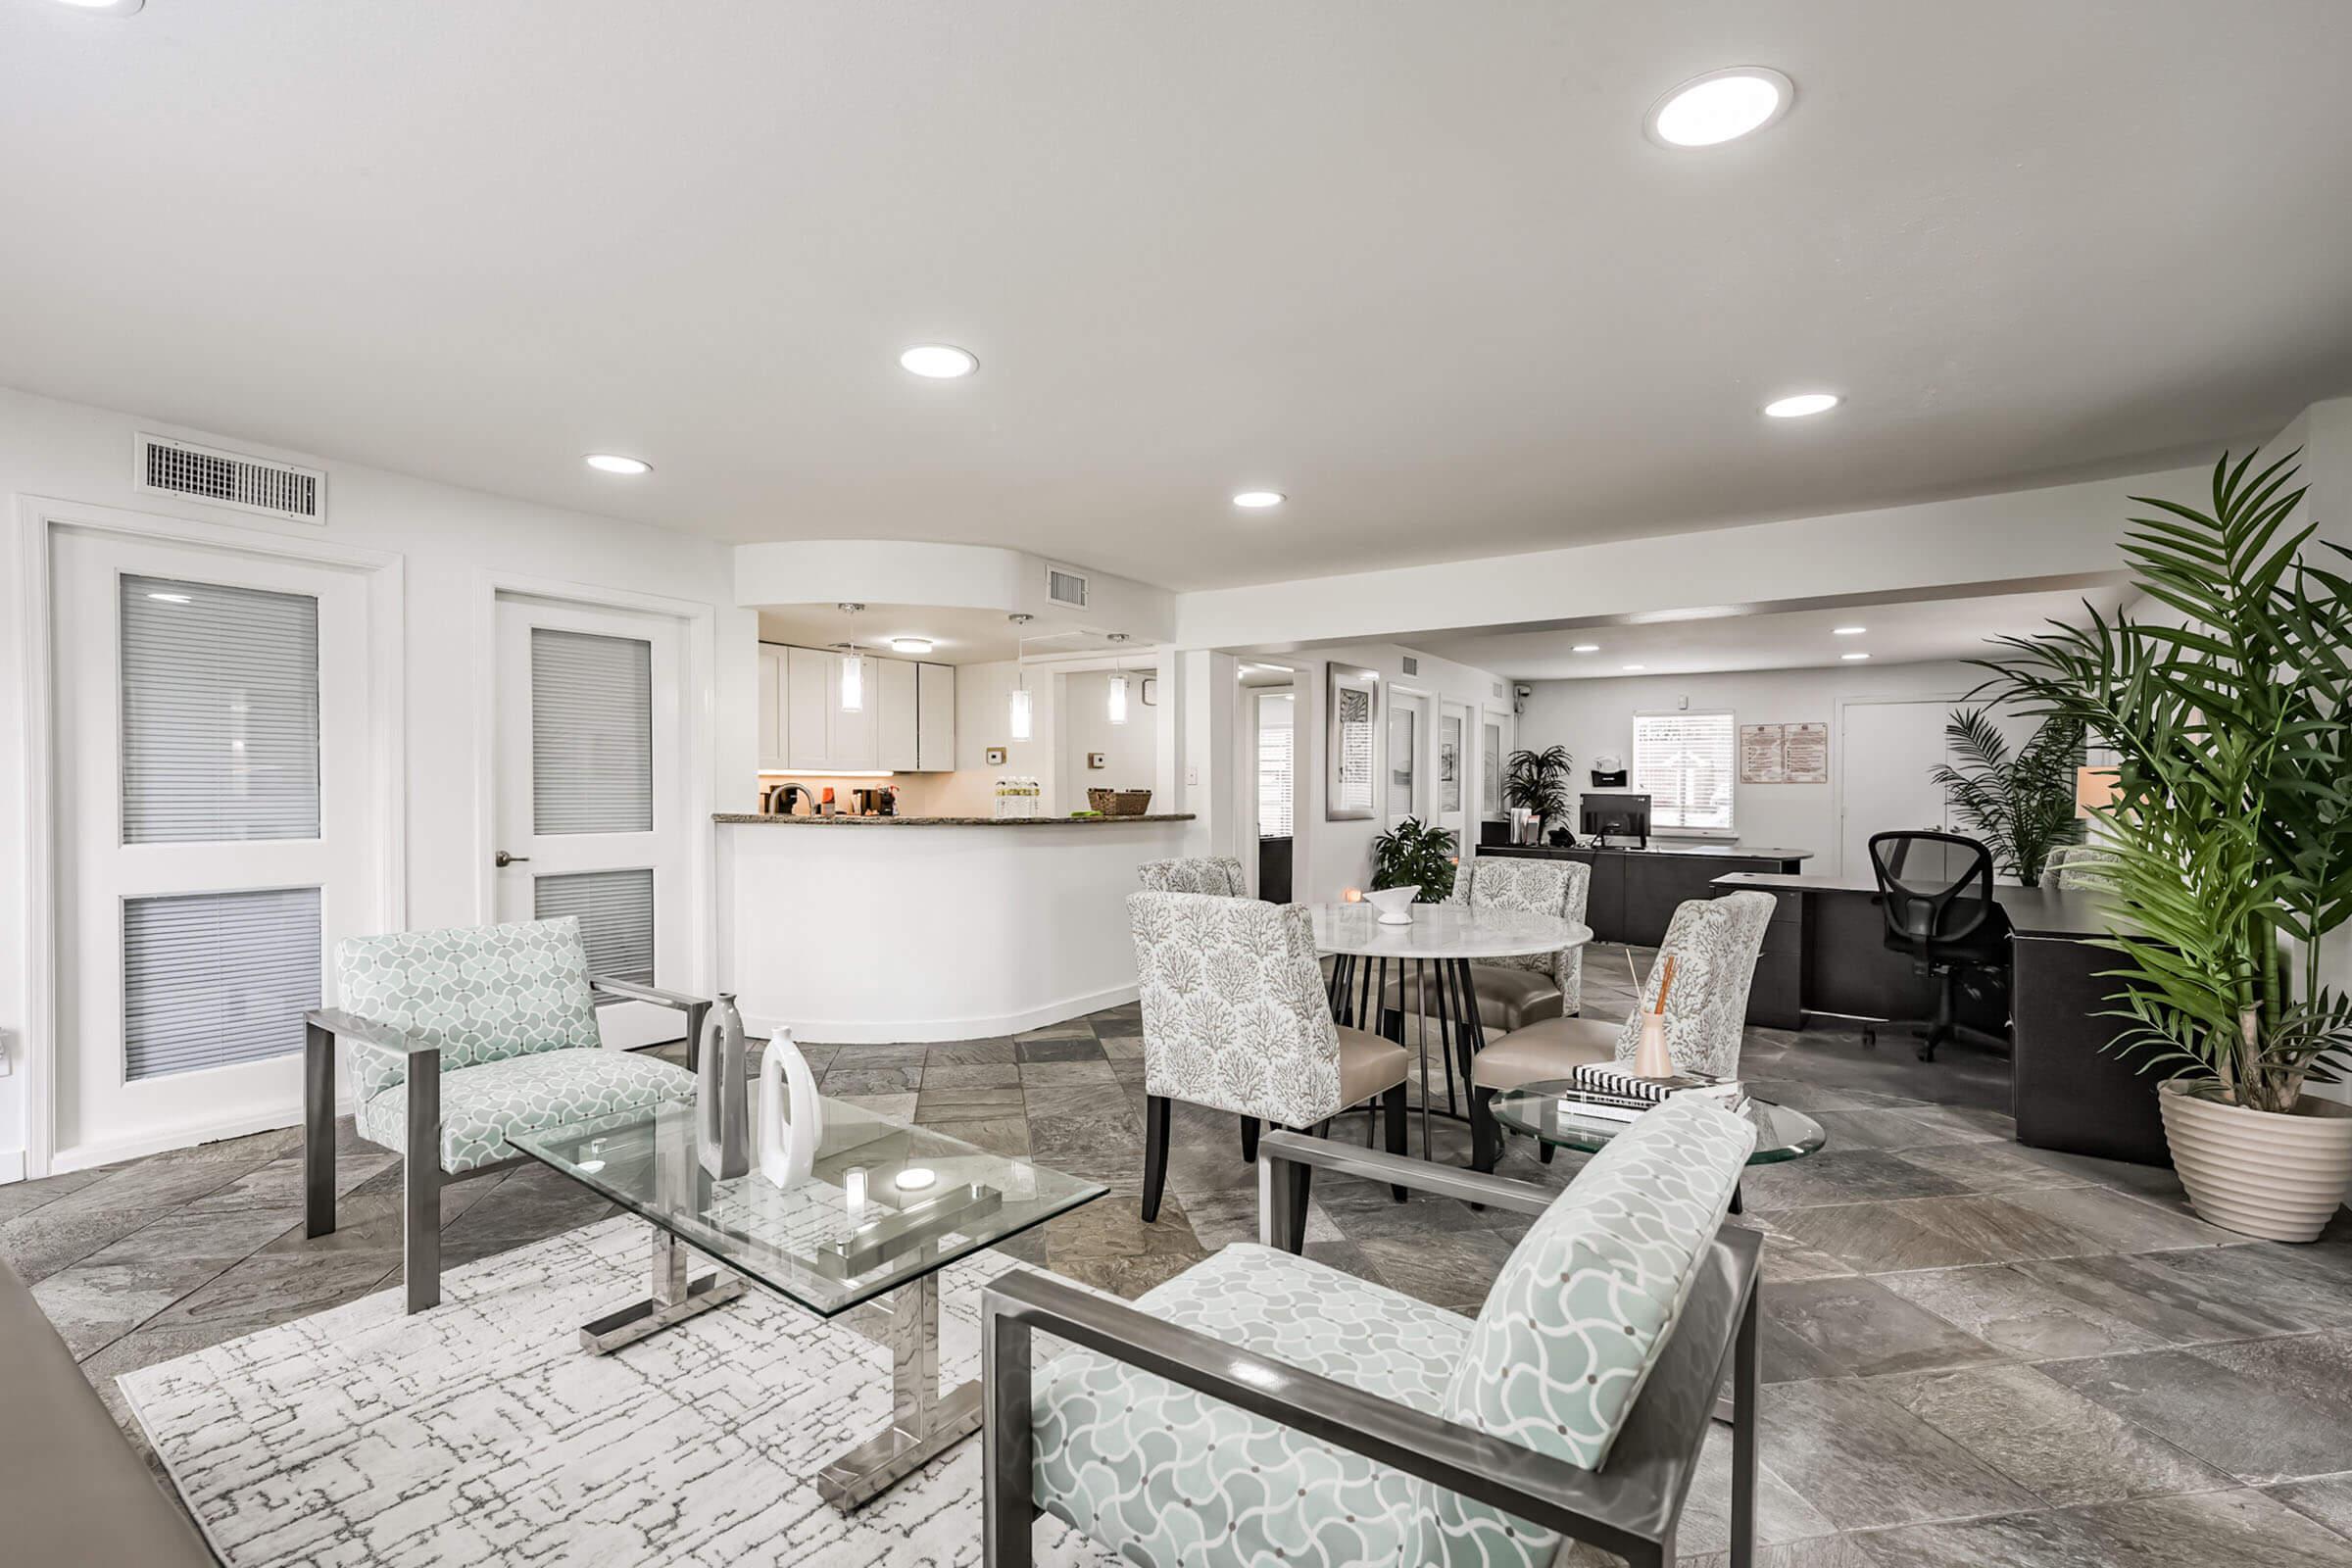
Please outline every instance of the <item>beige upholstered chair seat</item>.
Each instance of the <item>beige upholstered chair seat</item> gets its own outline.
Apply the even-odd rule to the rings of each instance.
[[[1516,1031],[1543,1020],[1559,1018],[1564,1011],[1562,992],[1553,974],[1543,970],[1489,964],[1472,964],[1471,969],[1483,1026],[1490,1034]],[[1420,1010],[1420,977],[1415,975],[1387,986],[1383,1005],[1390,1011],[1416,1013]]]
[[[1614,1060],[1619,1025],[1611,1020],[1556,1017],[1532,1024],[1487,1046],[1474,1059],[1472,1077],[1474,1087],[1499,1091],[1517,1088],[1530,1082],[1566,1078],[1577,1064]]]
[[[1340,1054],[1340,1103],[1345,1106],[1371,1100],[1407,1079],[1407,1050],[1397,1043],[1343,1025],[1337,1029]]]

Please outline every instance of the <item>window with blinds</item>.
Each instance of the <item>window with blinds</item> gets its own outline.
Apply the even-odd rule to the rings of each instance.
[[[654,873],[649,867],[538,876],[534,885],[535,916],[542,919],[574,915],[580,922],[590,974],[651,985],[655,983]]]
[[[648,832],[653,828],[652,649],[648,641],[534,626],[531,633],[533,828],[539,834]]]
[[[1630,788],[1651,796],[1651,831],[1733,832],[1737,736],[1735,715],[1729,711],[1636,714]]]
[[[122,833],[124,844],[311,839],[320,837],[318,636],[317,601],[309,596],[128,574],[120,577]]]
[[[1293,799],[1295,771],[1295,699],[1290,696],[1266,696],[1258,699],[1258,836],[1262,838],[1291,838],[1294,833]]]
[[[307,887],[132,898],[123,903],[124,1077],[131,1081],[270,1058],[300,1052],[304,1043],[304,1013],[321,1006],[320,889]]]

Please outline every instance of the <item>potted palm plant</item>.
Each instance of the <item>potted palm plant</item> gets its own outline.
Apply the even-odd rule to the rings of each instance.
[[[2082,833],[2076,800],[2076,772],[2083,753],[2083,725],[2064,715],[2049,715],[2015,754],[1986,708],[1953,710],[1945,731],[1958,765],[1940,764],[1932,773],[1960,817],[1990,850],[1997,867],[2028,887],[2037,886],[2052,848],[2074,842]]]
[[[2124,609],[2036,636],[2005,638],[1988,686],[2029,711],[2078,723],[2120,759],[2114,803],[2100,813],[2114,864],[2118,994],[2114,1013],[2129,1025],[2118,1045],[2174,1070],[2158,1095],[2169,1146],[2192,1204],[2211,1222],[2275,1241],[2310,1241],[2329,1221],[2352,1181],[2352,1107],[2305,1093],[2352,1064],[2352,1000],[2326,981],[2321,943],[2352,913],[2352,585],[2333,565],[2304,556],[2314,526],[2289,527],[2301,500],[2292,454],[2255,472],[2251,455],[2216,466],[2210,513],[2160,499],[2134,498],[2160,514],[2135,518],[2124,548],[2139,589],[2160,608],[2144,619]]]
[[[1564,746],[1555,745],[1541,752],[1522,750],[1512,753],[1507,760],[1503,788],[1506,806],[1528,810],[1539,819],[1540,829],[1547,831],[1552,821],[1567,818],[1570,812],[1570,779],[1575,758]]]

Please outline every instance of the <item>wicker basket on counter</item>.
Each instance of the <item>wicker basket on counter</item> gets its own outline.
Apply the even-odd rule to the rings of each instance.
[[[1147,812],[1152,792],[1149,790],[1116,790],[1101,788],[1089,788],[1088,793],[1090,808],[1105,816],[1139,816]]]

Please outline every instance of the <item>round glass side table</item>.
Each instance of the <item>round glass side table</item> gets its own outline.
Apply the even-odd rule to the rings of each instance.
[[[1495,1095],[1491,1104],[1495,1120],[1502,1128],[1529,1136],[1545,1145],[1595,1153],[1631,1123],[1577,1115],[1578,1090],[1569,1080],[1539,1081]],[[1769,1164],[1799,1158],[1823,1148],[1827,1133],[1820,1123],[1800,1111],[1750,1097],[1741,1110],[1757,1127],[1757,1143],[1747,1161],[1749,1165]],[[1741,1204],[1736,1192],[1732,1210],[1740,1212]]]

